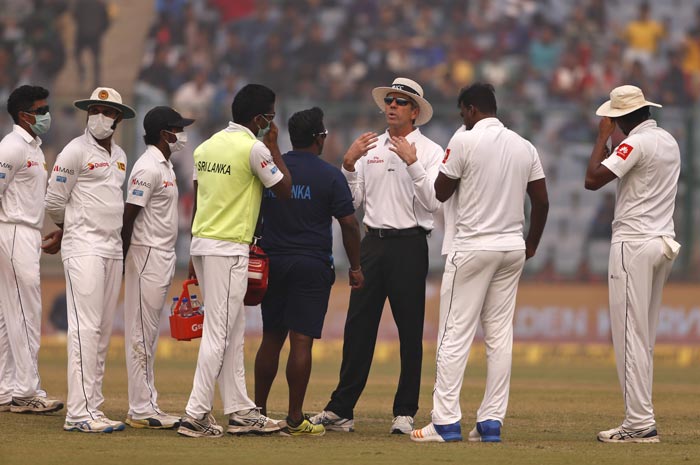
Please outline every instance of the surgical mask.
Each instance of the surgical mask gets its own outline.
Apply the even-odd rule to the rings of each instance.
[[[173,134],[178,138],[175,142],[167,142],[171,153],[177,152],[183,149],[188,141],[187,134],[184,132],[174,133],[167,131],[166,132]]]
[[[257,133],[257,139],[262,141],[266,134],[270,131],[271,127],[271,120],[267,120],[264,115],[261,115],[264,120],[268,123],[266,127],[264,128],[260,128]]]
[[[100,113],[88,116],[88,130],[96,140],[102,140],[111,136],[114,132],[113,126],[115,122],[115,120]]]
[[[51,118],[50,113],[46,112],[48,113],[42,115],[38,114],[34,115],[35,117],[35,123],[30,125],[30,127],[34,133],[34,134],[39,135],[47,133],[49,131],[51,124]]]

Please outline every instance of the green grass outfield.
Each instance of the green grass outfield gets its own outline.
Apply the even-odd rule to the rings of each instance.
[[[622,418],[622,403],[610,348],[516,346],[509,410],[501,444],[460,443],[442,444],[413,444],[407,437],[389,434],[392,400],[398,374],[396,345],[389,343],[378,348],[378,362],[374,364],[368,386],[356,409],[356,433],[329,433],[320,438],[250,437],[225,437],[221,439],[193,439],[178,437],[174,431],[149,431],[129,429],[120,433],[92,435],[62,432],[63,413],[41,416],[0,413],[0,464],[202,464],[427,464],[431,463],[526,464],[699,464],[700,450],[700,373],[696,363],[681,363],[689,358],[696,361],[698,348],[663,349],[657,360],[654,394],[661,444],[600,444],[594,439],[597,431],[618,425]],[[155,372],[163,410],[182,413],[189,393],[196,360],[196,343],[178,343],[159,356]],[[310,413],[322,409],[337,380],[339,343],[329,342],[318,346],[305,408]],[[124,419],[127,407],[123,341],[115,337],[106,368],[104,411],[112,418]],[[485,367],[482,344],[477,342],[466,373],[462,397],[464,436],[471,429],[484,386]],[[43,385],[51,395],[65,398],[65,343],[50,340],[42,348],[40,364]],[[434,349],[426,345],[418,428],[428,423],[434,374]],[[270,416],[281,418],[286,410],[287,390],[282,367],[271,396]],[[247,343],[249,390],[252,394],[252,356],[258,344],[254,340]],[[220,424],[225,423],[218,394],[214,411]]]

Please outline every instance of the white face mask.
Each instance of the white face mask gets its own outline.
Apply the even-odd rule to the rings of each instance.
[[[108,138],[114,133],[113,127],[115,120],[100,113],[101,114],[90,115],[88,118],[88,122],[87,126],[90,133],[97,140],[102,140]]]
[[[177,152],[183,149],[188,141],[187,134],[184,132],[174,133],[167,131],[170,134],[174,134],[177,139],[175,142],[168,142],[169,150],[170,148],[171,153]]]

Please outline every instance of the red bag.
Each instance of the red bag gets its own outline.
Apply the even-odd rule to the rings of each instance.
[[[269,258],[261,248],[254,241],[250,246],[248,272],[248,284],[247,291],[244,298],[244,304],[248,306],[254,306],[261,303],[268,287],[269,267]]]
[[[190,294],[188,288],[189,285],[198,285],[198,281],[195,279],[191,280],[187,280],[183,282],[183,289],[179,299],[169,318],[171,332],[171,336],[177,340],[188,341],[195,338],[200,338],[202,334],[204,314],[200,313],[196,313],[189,317],[185,317],[180,314],[180,307],[181,303],[184,298],[189,298]]]

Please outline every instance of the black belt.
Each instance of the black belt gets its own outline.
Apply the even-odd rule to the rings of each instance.
[[[416,227],[404,229],[381,229],[366,227],[366,234],[369,236],[384,238],[400,237],[420,235],[426,235],[430,232],[420,227]]]

